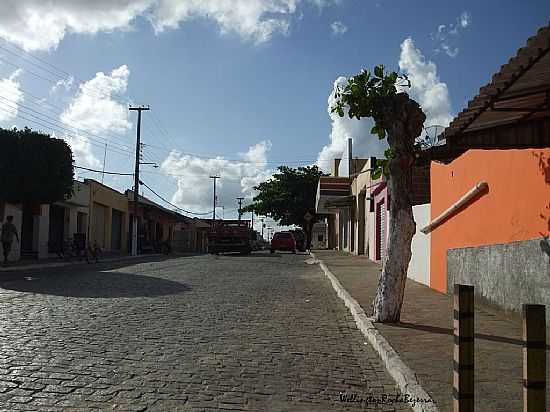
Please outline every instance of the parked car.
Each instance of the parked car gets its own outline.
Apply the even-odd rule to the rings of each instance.
[[[291,251],[292,253],[296,253],[296,240],[291,232],[276,232],[273,236],[271,241],[270,252],[273,253],[277,250],[282,251]]]
[[[304,231],[300,229],[296,229],[291,231],[296,241],[296,247],[298,251],[305,252],[306,250],[306,236]]]

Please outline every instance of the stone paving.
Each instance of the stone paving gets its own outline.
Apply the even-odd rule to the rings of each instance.
[[[30,272],[6,278],[6,272],[0,276],[0,349],[0,410],[67,411],[117,410],[134,411],[203,411],[226,410],[270,411],[306,411],[411,410],[404,402],[379,405],[341,401],[341,393],[367,398],[371,395],[379,399],[385,394],[395,398],[398,390],[376,355],[368,345],[317,265],[305,265],[306,256],[256,254],[249,257],[233,256],[205,256],[180,258],[148,263],[104,264]]]
[[[416,374],[422,386],[432,397],[441,411],[452,411],[453,359],[453,300],[451,295],[444,294],[409,279],[407,283],[400,324],[375,324],[376,327],[399,354],[401,358]],[[523,410],[522,377],[522,328],[521,317],[516,313],[504,312],[476,300],[475,309],[475,395],[476,410],[486,412],[500,411],[506,412]],[[339,280],[344,288],[355,298],[368,315],[372,314],[371,305],[376,293],[381,266],[361,256],[352,256],[346,253],[331,251],[314,252]],[[547,394],[550,390],[550,355],[547,348]],[[550,411],[550,396],[546,406]]]

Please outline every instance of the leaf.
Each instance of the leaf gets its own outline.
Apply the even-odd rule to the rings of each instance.
[[[384,139],[386,134],[385,129],[382,127],[378,127],[377,133],[380,140]]]
[[[379,179],[381,177],[382,173],[382,168],[377,166],[375,170],[371,172],[371,178],[374,179]]]
[[[383,78],[383,70],[384,66],[382,65],[377,65],[376,67],[375,65],[374,72],[375,76],[379,78]]]
[[[373,126],[370,132],[372,134],[378,134],[378,126],[376,125],[374,126]]]
[[[384,151],[384,154],[387,159],[390,159],[394,158],[394,153],[392,149],[390,148],[389,148]]]

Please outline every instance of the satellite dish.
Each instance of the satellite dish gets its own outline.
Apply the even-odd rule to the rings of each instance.
[[[424,128],[423,133],[417,138],[416,143],[421,145],[422,150],[428,149],[432,147],[441,145],[445,144],[445,127],[440,125],[431,125]]]

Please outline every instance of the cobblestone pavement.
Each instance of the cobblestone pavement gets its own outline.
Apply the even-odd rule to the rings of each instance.
[[[150,263],[88,266],[25,274],[27,278],[0,280],[0,410],[79,411],[102,410],[153,411],[204,411],[227,410],[270,411],[358,411],[366,409],[410,410],[406,404],[398,403],[375,406],[341,401],[339,393],[356,394],[360,397],[390,395],[396,397],[397,388],[374,353],[355,326],[351,317],[317,266],[304,264],[306,256],[256,254],[251,256],[195,256]]]

